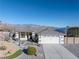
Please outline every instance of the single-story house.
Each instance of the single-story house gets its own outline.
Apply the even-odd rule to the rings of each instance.
[[[28,40],[28,33],[33,33],[31,34],[38,33],[39,37],[39,43],[42,44],[64,44],[64,34],[56,31],[52,28],[49,27],[41,28],[27,27],[16,27],[15,30],[16,34],[16,38],[20,38],[20,40]]]
[[[73,27],[69,26],[68,28],[67,26],[66,36],[64,38],[64,43],[67,44],[79,44],[79,27],[77,26]]]

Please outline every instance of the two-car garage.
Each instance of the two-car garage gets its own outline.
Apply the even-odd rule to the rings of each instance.
[[[45,31],[44,31],[40,34],[39,41],[40,44],[64,44],[64,34],[56,31],[54,30],[49,29]]]

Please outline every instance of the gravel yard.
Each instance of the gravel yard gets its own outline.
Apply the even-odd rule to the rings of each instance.
[[[21,44],[20,48],[21,47],[22,49],[25,48],[27,49],[28,46],[32,46],[36,47],[37,51],[37,56],[32,55],[28,55],[24,53],[19,56],[16,58],[14,59],[45,59],[44,53],[42,45],[38,46],[35,44],[31,42],[26,42],[28,41],[24,42],[25,43]]]
[[[4,41],[0,41],[0,59],[3,57],[3,58],[9,56],[13,54],[20,49],[19,47],[14,44],[10,42]],[[1,48],[4,47],[4,49]]]

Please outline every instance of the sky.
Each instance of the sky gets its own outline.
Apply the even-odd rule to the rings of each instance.
[[[15,24],[34,24],[38,25],[51,26],[58,27],[73,26],[79,26],[79,0],[0,0],[0,20],[3,22]]]

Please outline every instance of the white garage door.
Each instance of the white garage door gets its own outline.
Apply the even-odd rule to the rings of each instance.
[[[63,38],[61,38],[54,36],[55,37],[51,36],[41,36],[40,40],[39,38],[39,43],[42,44],[58,44],[62,42],[60,41],[63,40]],[[60,38],[61,40],[59,41]]]

